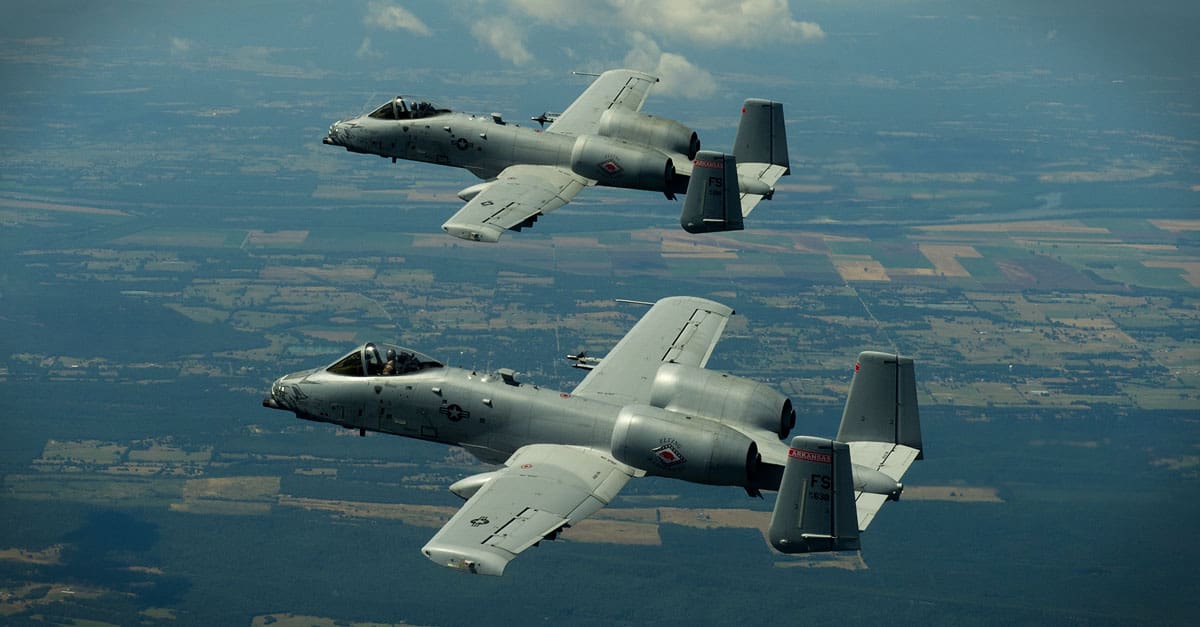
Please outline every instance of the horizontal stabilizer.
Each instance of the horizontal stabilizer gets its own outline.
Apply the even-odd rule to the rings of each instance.
[[[768,533],[771,545],[783,553],[799,553],[856,550],[860,548],[858,522],[854,499],[855,495],[849,447],[843,443],[811,436],[796,436],[791,443]]]
[[[773,185],[787,172],[783,166],[759,163],[739,163],[737,165],[740,189],[740,208],[743,218],[748,217],[761,200],[772,198],[775,190]]]
[[[920,451],[903,445],[878,442],[850,442],[849,444],[856,479],[860,476],[875,480],[872,485],[864,482],[856,481],[855,489],[858,490],[855,500],[857,510],[859,531],[865,531],[873,520],[884,503],[889,500],[900,500],[903,488],[899,482]],[[891,482],[892,490],[882,490],[877,488]]]

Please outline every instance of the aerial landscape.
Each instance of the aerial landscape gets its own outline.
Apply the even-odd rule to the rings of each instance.
[[[586,624],[799,622],[1192,624],[1200,608],[1195,535],[1200,515],[1200,101],[1195,42],[1200,8],[1163,0],[1130,17],[1121,3],[875,3],[699,2],[668,16],[675,3],[260,3],[218,11],[185,3],[28,3],[0,28],[0,399],[0,623],[82,625]],[[926,457],[904,476],[905,492],[862,534],[862,551],[784,556],[765,539],[775,495],[647,478],[631,481],[607,508],[525,553],[499,579],[469,577],[430,564],[418,550],[463,504],[449,485],[492,468],[458,448],[298,420],[261,404],[280,375],[328,364],[367,341],[410,347],[454,367],[515,370],[523,381],[569,391],[584,378],[567,354],[605,355],[646,310],[616,299],[652,302],[676,294],[712,299],[735,309],[708,367],[767,383],[793,400],[799,433],[834,436],[859,351],[896,352],[914,358]],[[402,93],[517,123],[570,104],[597,72],[622,66],[660,76],[642,110],[694,127],[706,149],[731,147],[742,101],[754,97],[784,102],[792,170],[738,231],[692,235],[679,228],[681,202],[650,192],[595,187],[532,226],[487,245],[447,236],[441,226],[464,205],[457,192],[481,180],[462,170],[360,155],[322,144],[328,128]]]

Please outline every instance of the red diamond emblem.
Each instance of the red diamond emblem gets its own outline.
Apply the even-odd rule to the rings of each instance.
[[[665,468],[685,463],[687,460],[680,451],[675,442],[671,441],[656,448],[651,451],[657,464]]]
[[[622,168],[616,160],[610,158],[600,163],[599,166],[606,174],[614,175],[622,171]]]

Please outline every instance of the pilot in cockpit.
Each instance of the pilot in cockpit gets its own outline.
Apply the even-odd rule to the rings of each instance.
[[[440,109],[428,101],[421,101],[410,104],[400,95],[371,112],[368,117],[387,120],[396,120],[419,119],[434,116],[447,110]]]
[[[421,369],[421,365],[418,359],[413,355],[407,352],[403,351],[398,352],[394,349],[389,348],[386,354],[387,360],[381,372],[382,376],[387,376],[400,375],[416,371]]]
[[[384,367],[380,355],[379,350],[373,343],[369,343],[365,346],[364,353],[366,372],[367,376],[375,376],[379,375]]]

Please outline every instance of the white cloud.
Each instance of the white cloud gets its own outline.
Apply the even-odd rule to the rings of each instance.
[[[170,48],[171,54],[184,54],[191,50],[192,44],[191,40],[179,37],[170,37]]]
[[[631,49],[624,59],[624,64],[628,67],[650,73],[660,78],[660,83],[657,88],[661,93],[677,95],[687,98],[703,98],[713,95],[716,91],[716,81],[710,73],[696,66],[681,55],[662,51],[658,44],[642,32],[630,33]]]
[[[825,33],[818,23],[793,19],[788,0],[606,0],[599,2],[584,0],[498,0],[513,12],[542,23],[567,28],[583,24],[590,27],[640,31],[660,39],[711,45],[751,48],[769,44],[814,42],[824,39]]]
[[[471,30],[473,36],[496,52],[500,57],[511,62],[516,65],[522,65],[530,61],[533,57],[524,45],[524,32],[517,23],[507,17],[489,17],[472,25]]]
[[[816,41],[824,39],[825,33],[818,23],[804,21],[795,23],[798,27],[802,39],[808,41]]]
[[[431,31],[420,19],[404,8],[389,2],[373,1],[368,4],[368,10],[363,23],[369,27],[375,27],[390,31],[401,30],[424,36],[430,35]]]
[[[670,94],[676,94],[686,98],[696,99],[709,97],[716,93],[717,87],[716,81],[710,73],[696,66],[681,55],[669,53],[663,53],[654,72],[661,79],[662,92]]]
[[[584,22],[590,22],[601,15],[601,11],[592,10],[600,3],[576,0],[507,0],[507,4],[515,11],[543,22],[554,23],[563,26],[572,26]]]
[[[477,16],[469,29],[474,38],[513,64],[523,65],[535,58],[529,47],[566,35],[588,49],[559,50],[553,54],[572,56],[571,50],[594,60],[611,54],[612,47],[625,40],[631,43],[624,64],[661,77],[660,90],[689,98],[706,97],[716,92],[716,81],[708,71],[692,63],[686,56],[696,56],[697,46],[709,49],[735,48],[744,49],[801,45],[825,39],[825,33],[818,23],[794,19],[788,0],[458,0],[459,14]],[[560,31],[555,37],[547,36],[546,30]]]
[[[794,43],[823,39],[825,35],[820,26],[811,22],[798,21],[792,18],[787,0],[743,0],[739,3],[725,0],[609,0],[609,4],[618,10],[622,19],[627,25],[673,39],[680,39],[702,44],[756,47],[764,43]]]
[[[372,49],[372,42],[370,37],[364,37],[359,47],[355,53],[356,57],[362,59],[378,59],[383,57],[382,54]]]
[[[657,43],[643,33],[639,32],[630,33],[631,48],[623,63],[629,68],[650,73],[657,65],[662,53]]]

